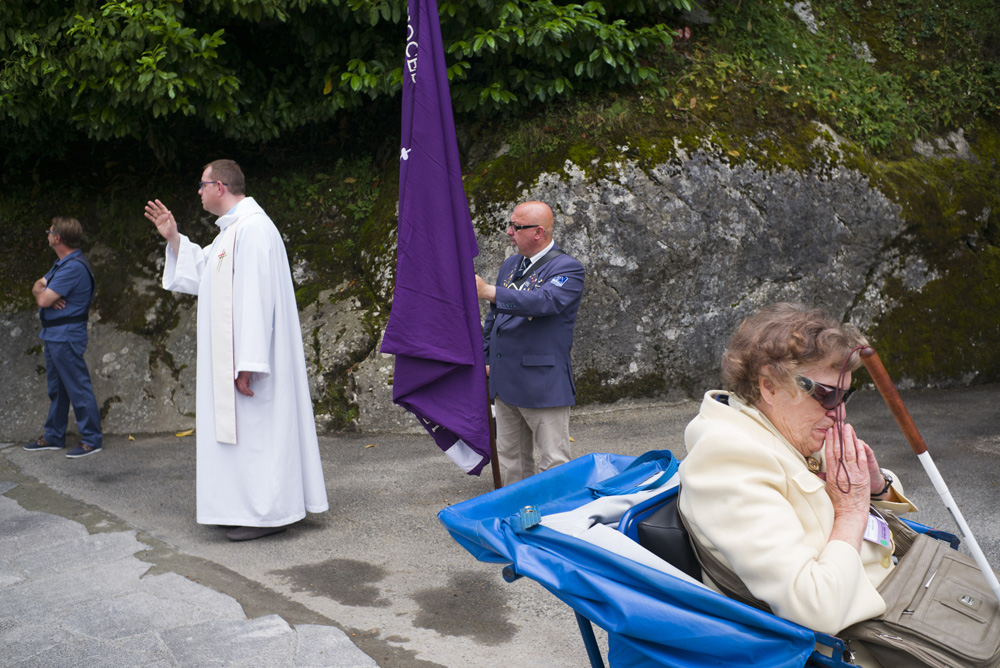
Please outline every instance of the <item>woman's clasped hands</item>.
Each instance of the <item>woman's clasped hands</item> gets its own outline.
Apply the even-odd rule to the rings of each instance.
[[[826,491],[834,505],[835,528],[848,529],[848,535],[837,536],[859,548],[867,521],[871,500],[872,484],[881,487],[883,479],[875,454],[869,445],[857,437],[854,427],[847,423],[840,423],[827,430],[824,446],[826,465]],[[838,432],[842,427],[843,433],[842,440]]]

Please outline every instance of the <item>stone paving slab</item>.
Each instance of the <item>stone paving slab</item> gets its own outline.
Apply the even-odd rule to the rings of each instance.
[[[26,540],[20,541],[20,551],[12,560],[13,567],[21,572],[27,577],[41,579],[65,574],[71,577],[75,573],[86,571],[89,565],[106,564],[122,559],[130,559],[138,551],[147,547],[136,540],[134,532],[104,533],[89,535],[84,528],[83,535],[61,542],[53,535],[54,542],[36,548],[38,539],[32,536],[37,532],[31,527],[41,519],[36,516],[25,521],[19,529],[26,532]],[[55,528],[50,521],[49,526]]]
[[[294,657],[296,644],[291,627],[276,614],[248,621],[220,621],[186,626],[165,631],[162,635],[165,643],[180,665],[195,668],[222,666],[252,666],[295,665],[285,663],[289,657]],[[202,649],[209,644],[218,650],[212,655],[206,654]]]
[[[349,638],[338,629],[329,626],[304,624],[296,627],[297,637],[296,668],[364,668],[375,665],[375,662],[360,653]]]
[[[239,602],[233,598],[202,585],[196,583],[176,573],[164,573],[160,575],[143,577],[144,591],[165,602],[176,601],[196,606],[201,609],[210,611],[214,619],[237,619],[246,618],[243,609]]]
[[[60,668],[182,667],[187,668],[257,666],[307,668],[377,668],[376,662],[357,648],[340,628],[306,623],[295,629],[277,614],[249,620],[237,600],[174,573],[148,574],[150,566],[134,556],[150,547],[138,540],[136,530],[92,534],[80,523],[47,513],[24,510],[15,500],[1,495],[17,485],[4,483],[0,495],[0,666]]]

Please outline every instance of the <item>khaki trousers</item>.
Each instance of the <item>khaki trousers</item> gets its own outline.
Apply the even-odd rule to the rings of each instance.
[[[544,471],[570,460],[569,425],[570,407],[528,408],[519,407],[504,403],[498,395],[495,400],[495,411],[497,427],[497,449],[503,482],[505,486],[536,474],[535,453],[536,447],[539,454],[537,471]]]

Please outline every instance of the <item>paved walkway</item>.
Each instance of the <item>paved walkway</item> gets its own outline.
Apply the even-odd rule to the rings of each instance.
[[[195,523],[195,439],[168,434],[106,435],[104,452],[81,459],[68,459],[60,452],[32,453],[0,443],[0,667],[307,666],[410,668],[580,668],[588,663],[571,610],[530,579],[505,584],[498,564],[479,563],[451,539],[435,517],[439,509],[492,490],[491,476],[464,476],[424,435],[334,435],[321,437],[320,445],[331,510],[303,520],[282,534],[244,543],[228,542],[222,529]],[[956,500],[992,564],[1000,564],[1000,525],[995,520],[1000,494],[1000,385],[941,391],[904,392],[904,398]],[[583,407],[570,418],[575,456],[597,451],[636,455],[652,449],[669,449],[683,458],[683,430],[699,406],[697,401]],[[849,406],[850,421],[878,454],[880,464],[896,472],[921,510],[914,519],[950,531],[955,527],[876,391],[861,391]]]
[[[151,566],[135,555],[150,548],[137,539],[137,530],[92,533],[81,523],[50,514],[25,510],[13,498],[0,497],[0,665],[44,668],[141,666],[145,668],[216,666],[271,666],[364,668],[378,665],[354,645],[340,628],[306,623],[293,628],[276,614],[249,620],[240,604],[233,598],[174,573],[148,574]],[[12,490],[18,485],[0,481],[0,495]]]

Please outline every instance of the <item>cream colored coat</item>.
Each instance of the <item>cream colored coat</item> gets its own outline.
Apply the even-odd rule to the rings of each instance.
[[[876,588],[893,568],[889,549],[864,540],[861,554],[842,540],[829,541],[835,514],[823,480],[808,470],[805,459],[760,412],[730,395],[728,406],[716,399],[726,392],[713,391],[706,394],[699,414],[688,426],[684,435],[688,454],[680,465],[681,490],[680,509],[691,526],[695,538],[731,567],[756,597],[768,603],[776,615],[817,631],[833,634],[852,624],[883,613],[885,605]],[[892,486],[902,503],[876,503],[899,514],[917,509],[903,495],[898,482]],[[813,456],[822,460],[822,451]]]

